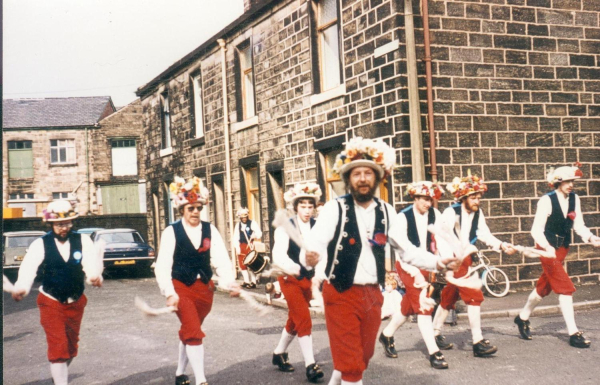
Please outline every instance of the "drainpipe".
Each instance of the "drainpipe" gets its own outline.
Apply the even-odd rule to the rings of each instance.
[[[430,172],[433,182],[437,182],[437,173],[436,150],[435,135],[434,112],[432,89],[432,68],[431,59],[430,38],[429,23],[428,0],[422,0],[422,15],[424,39],[425,59],[424,57],[426,72],[427,102],[428,112],[428,126],[430,146],[430,156],[431,172]]]
[[[86,172],[87,194],[87,205],[88,209],[86,215],[92,215],[91,206],[91,201],[90,180],[90,176],[89,157],[88,128],[86,125],[85,130],[85,139],[86,161]]]
[[[418,75],[417,71],[413,13],[412,0],[404,0],[404,6],[406,42],[407,65],[408,83],[409,105],[410,134],[411,142],[411,152],[412,172],[413,182],[420,181],[425,179],[425,175],[421,121],[420,104],[418,88]]]
[[[227,88],[227,83],[226,78],[227,74],[226,69],[226,50],[227,52],[226,42],[222,39],[218,39],[217,42],[221,48],[222,60],[222,85],[223,113],[224,135],[225,139],[226,171],[227,206],[228,210],[228,213],[230,249],[233,263],[232,264],[234,277],[237,277],[237,259],[235,255],[235,246],[233,240],[234,223],[233,222],[233,196],[231,184],[231,167],[230,144],[230,137],[228,117]]]

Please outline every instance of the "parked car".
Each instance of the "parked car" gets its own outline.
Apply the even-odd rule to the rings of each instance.
[[[95,232],[100,230],[104,230],[104,228],[84,228],[76,230],[77,233],[82,234],[87,234],[89,235]]]
[[[155,250],[147,244],[139,233],[133,229],[104,229],[92,233],[91,237],[98,248],[104,252],[103,260],[105,269],[134,267],[138,270],[142,270],[149,271],[150,267],[155,259]]]
[[[4,269],[18,269],[31,243],[47,233],[40,231],[17,231],[15,232],[7,232],[3,233],[3,265]]]

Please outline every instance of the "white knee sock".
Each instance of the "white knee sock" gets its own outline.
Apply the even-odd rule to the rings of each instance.
[[[427,315],[418,315],[417,320],[418,326],[421,333],[424,341],[426,345],[429,355],[436,353],[439,349],[435,341],[435,337],[434,335],[432,317]]]
[[[250,283],[249,277],[248,270],[241,270],[242,276],[245,283]]]
[[[312,335],[300,337],[299,336],[298,340],[305,362],[305,366],[307,366],[315,363],[315,360],[313,352],[313,348]]]
[[[392,337],[398,328],[403,325],[406,321],[407,317],[403,315],[400,311],[396,311],[392,316],[391,320],[383,331],[382,334],[386,337]]]
[[[204,349],[203,345],[186,345],[186,352],[189,359],[190,364],[193,370],[196,383],[196,385],[200,385],[202,382],[206,382],[206,379],[204,371]]]
[[[179,376],[185,374],[185,372],[187,365],[189,361],[186,352],[186,346],[180,340],[179,344],[178,365],[176,371],[176,376]]]
[[[273,354],[280,354],[286,352],[290,344],[293,340],[295,336],[296,335],[289,334],[284,327],[281,336],[279,343],[275,349]]]
[[[250,282],[252,283],[256,283],[256,276],[253,272],[249,271],[248,272],[250,278]]]
[[[476,306],[468,305],[467,310],[469,322],[472,334],[473,342],[474,345],[481,341],[483,339],[481,327],[480,306]]]
[[[362,380],[360,380],[356,382],[351,382],[342,380],[341,383],[343,385],[361,385],[363,384]]]
[[[341,372],[337,370],[335,370],[332,372],[332,376],[328,384],[329,385],[340,385],[341,383]]]
[[[537,305],[542,301],[542,297],[538,294],[536,289],[534,289],[530,294],[526,303],[524,307],[521,311],[519,315],[520,319],[524,321],[528,320],[529,319],[531,314]]]
[[[575,323],[573,303],[572,296],[570,295],[564,295],[560,294],[559,297],[559,302],[562,314],[565,320],[568,332],[569,335],[573,335],[579,331]]]
[[[445,309],[440,306],[438,306],[434,316],[433,321],[434,335],[437,336],[441,334],[441,331],[445,321],[448,316],[449,312],[450,311]]]
[[[64,363],[51,363],[50,366],[51,374],[55,385],[68,385],[68,366],[66,362]]]

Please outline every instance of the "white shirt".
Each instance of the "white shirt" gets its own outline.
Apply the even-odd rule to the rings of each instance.
[[[550,197],[547,195],[543,195],[537,203],[537,209],[531,231],[531,234],[535,241],[540,247],[545,248],[549,246],[549,244],[544,234],[546,223],[548,218],[552,212],[552,205]],[[581,209],[580,199],[577,194],[575,197],[575,218],[573,222],[573,230],[582,238],[585,243],[588,243],[593,235],[589,229],[585,226]],[[556,195],[565,219],[568,212],[568,196],[566,196],[562,193],[556,190]]]
[[[162,233],[160,247],[155,267],[155,273],[158,284],[162,294],[167,298],[176,294],[172,281],[172,272],[173,260],[176,244],[175,234],[172,226],[168,226]],[[228,252],[220,234],[216,228],[211,223],[210,265],[214,268],[219,279],[218,283],[220,287],[227,289],[230,283],[233,283],[235,279],[233,275],[232,267]],[[200,248],[202,236],[202,225],[192,226],[183,219],[181,221],[186,234],[195,248]]]
[[[354,284],[361,285],[378,283],[375,257],[368,241],[372,237],[375,224],[375,212],[376,204],[374,200],[366,209],[354,202],[358,227],[362,246],[354,278]],[[327,263],[327,247],[333,239],[340,218],[337,200],[331,200],[324,205],[319,215],[319,219],[306,238],[305,249],[319,253],[319,260],[316,270],[324,269],[323,265]],[[416,248],[411,244],[407,250],[402,250],[400,256],[403,261],[424,269],[435,271],[438,257],[428,258],[422,253],[413,253],[408,251]],[[387,203],[382,202],[387,208],[389,225],[388,226],[388,238],[394,243],[400,245],[400,230],[396,213],[393,207]],[[305,254],[301,253],[300,262],[306,266]]]
[[[45,256],[45,248],[42,238],[37,238],[30,246],[19,268],[18,279],[15,285],[15,289],[20,290],[25,290],[27,295],[30,291],[37,274],[38,268],[44,260]],[[81,234],[82,252],[82,258],[81,262],[83,271],[88,279],[99,277],[102,281],[103,262],[92,241],[89,236],[85,234]],[[62,243],[55,238],[54,240],[60,254],[65,262],[69,261],[70,251],[70,241]],[[39,291],[51,299],[56,300],[55,298],[44,291],[41,285]],[[72,298],[68,298],[67,303],[75,302]]]
[[[476,235],[478,239],[496,251],[500,251],[502,241],[492,235],[486,222],[483,212],[479,208],[479,217]],[[461,218],[459,239],[463,247],[469,246],[470,242],[469,235],[471,230],[471,226],[476,212],[468,213],[463,203],[461,205]],[[451,205],[443,211],[442,217],[443,225],[445,230],[453,234],[458,220],[458,216]]]
[[[240,240],[240,226],[245,229],[248,224],[244,224],[239,220],[234,230],[233,237],[234,246],[237,254],[241,254],[240,247],[240,241],[243,241],[245,244],[247,241],[245,237]],[[252,239],[260,239],[262,236],[262,232],[257,221],[252,220],[250,227],[253,232],[248,240],[249,241]]]
[[[279,227],[274,231],[274,244],[272,254],[273,262],[280,266],[287,271],[298,272],[294,274],[296,275],[300,274],[300,265],[294,262],[288,255],[288,249],[290,238],[286,231],[283,228]],[[305,223],[296,214],[295,222],[303,238],[311,231],[310,221]]]

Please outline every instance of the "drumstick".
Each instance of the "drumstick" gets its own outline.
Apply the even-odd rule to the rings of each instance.
[[[525,256],[531,258],[537,258],[542,257],[551,258],[555,258],[555,255],[547,252],[545,250],[541,250],[530,247],[526,247],[518,245],[519,246],[514,246],[514,248]]]
[[[272,225],[275,227],[280,227],[287,233],[290,238],[299,248],[303,248],[303,241],[302,236],[298,228],[291,223],[286,210],[282,209],[276,212]]]
[[[154,316],[171,313],[177,311],[177,307],[171,306],[160,308],[154,308],[149,305],[144,300],[137,296],[135,298],[135,305],[144,315],[149,316]]]
[[[7,275],[3,275],[3,290],[8,293],[10,293],[12,294],[14,290],[14,286],[6,276]]]
[[[440,225],[434,225],[432,224],[427,227],[428,231],[437,237],[441,238],[444,241],[449,245],[454,255],[458,258],[462,260],[464,256],[464,251],[459,239],[453,234],[447,232],[442,229]]]

